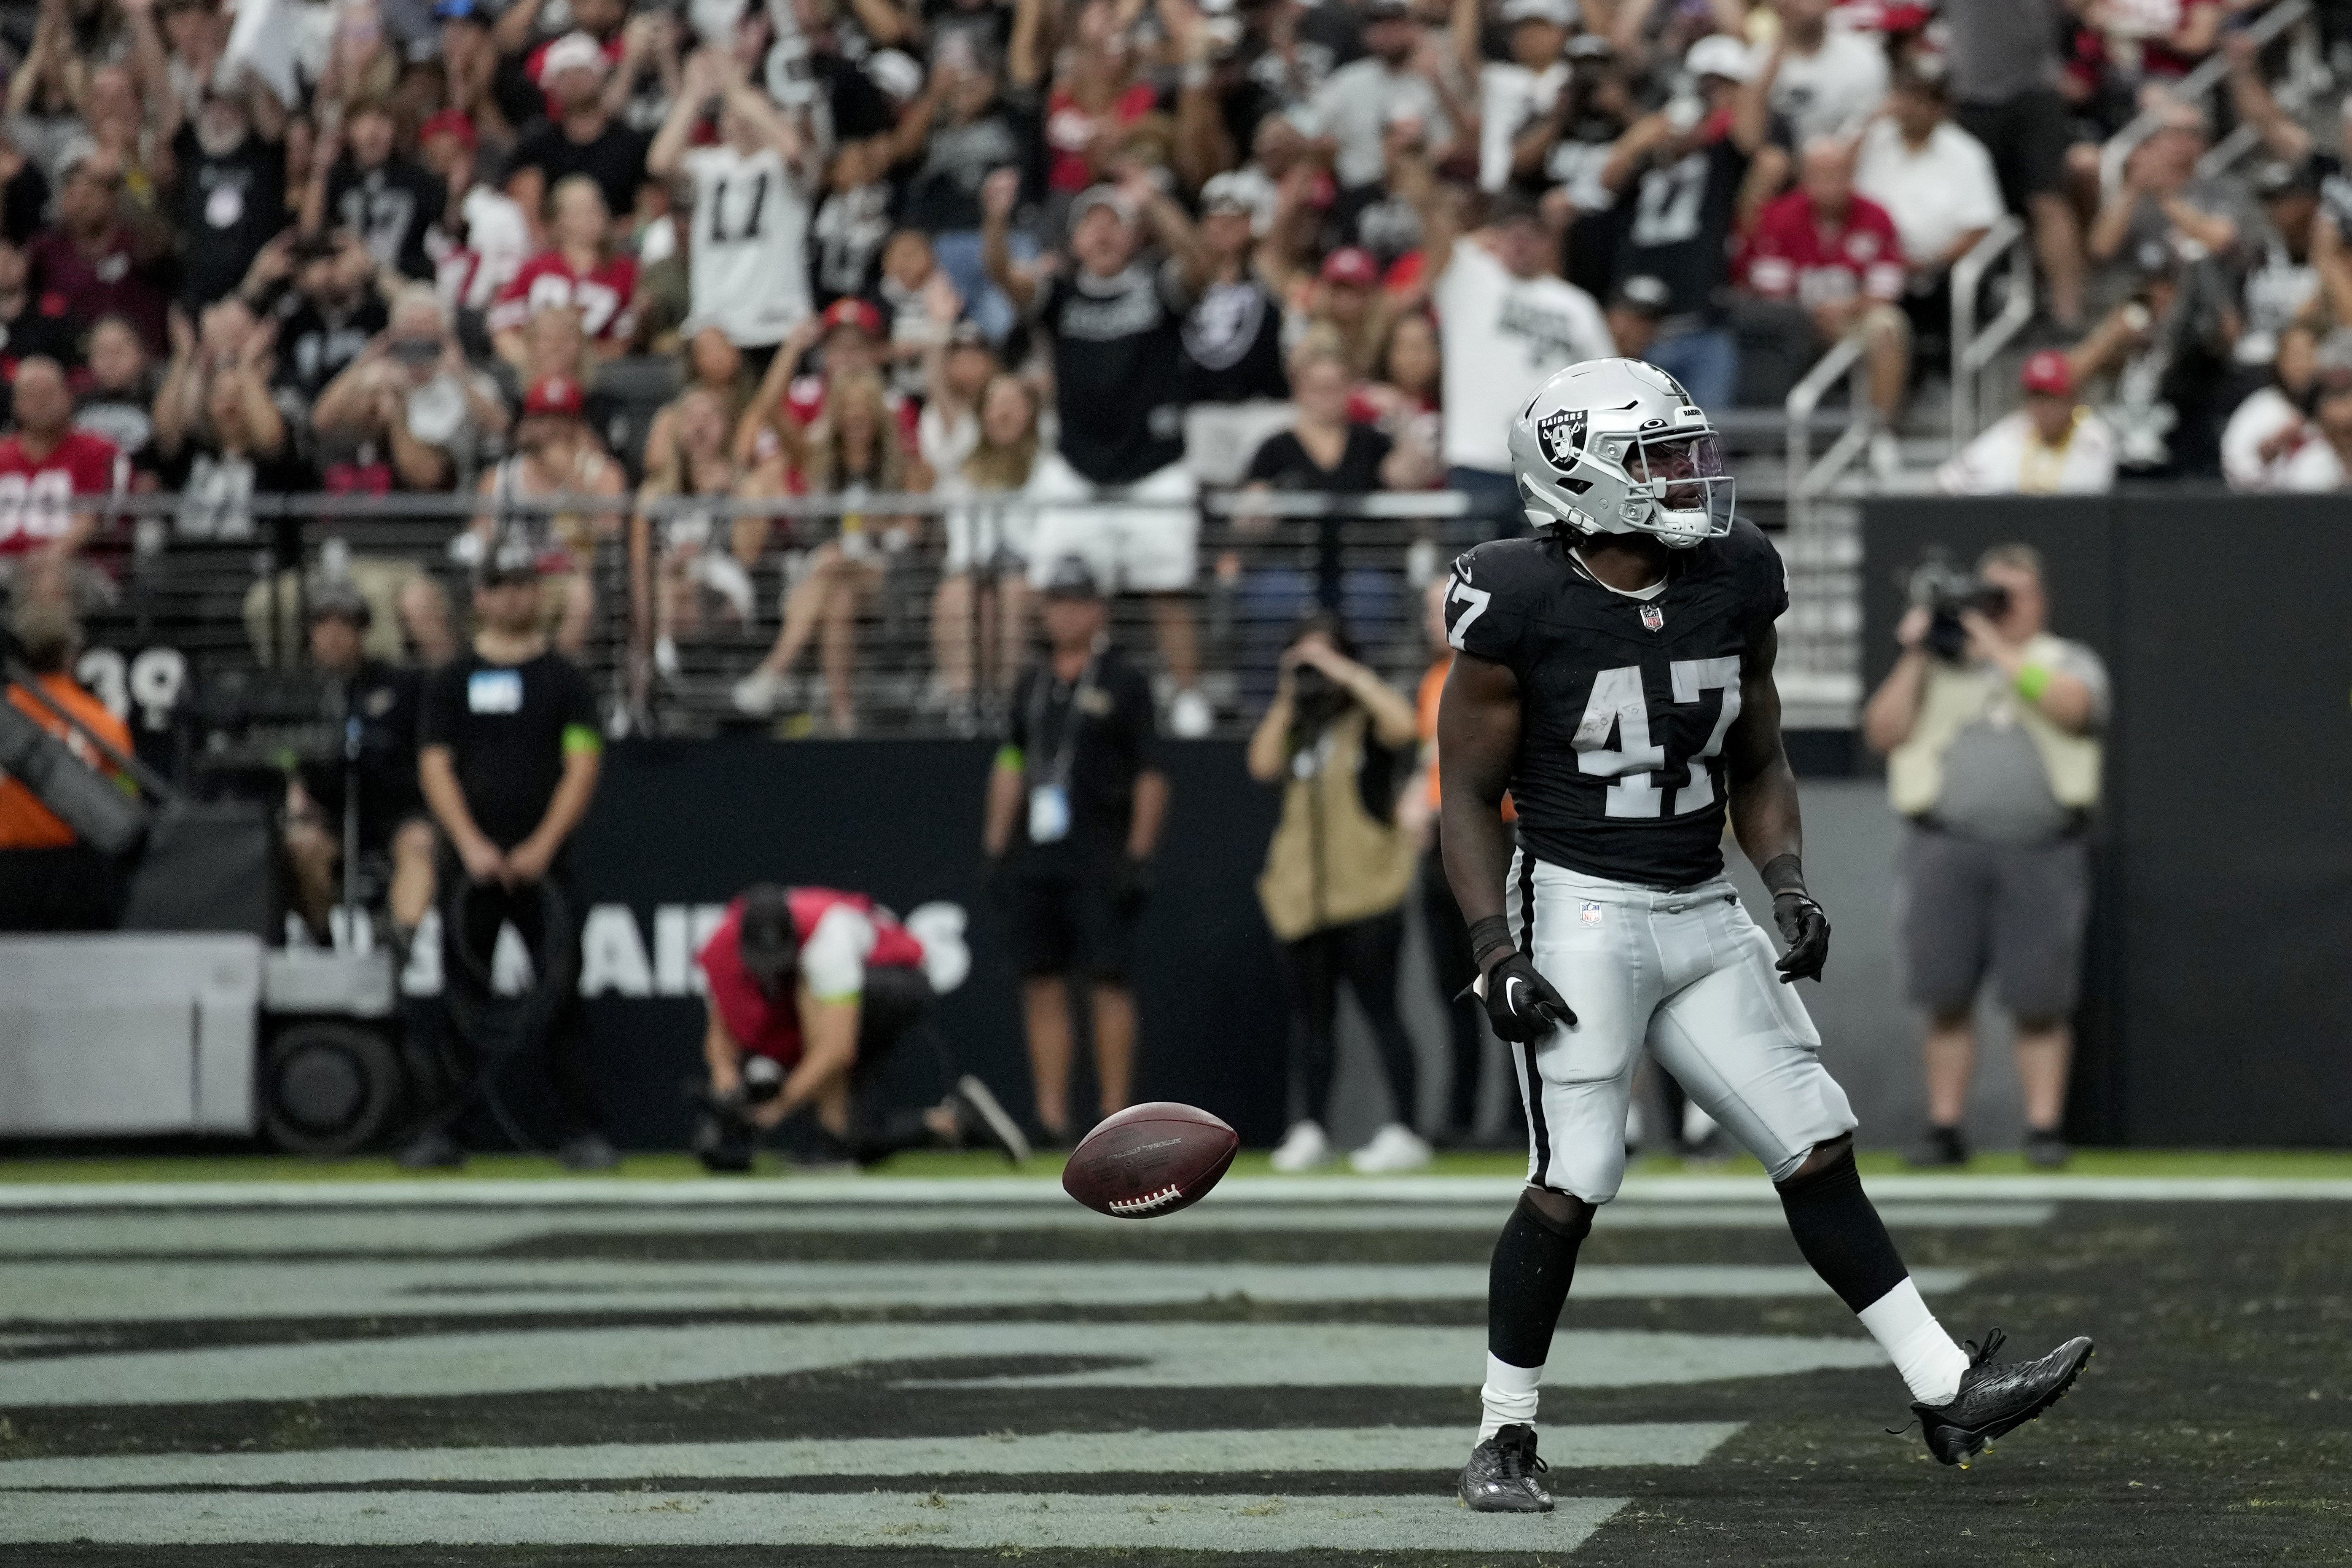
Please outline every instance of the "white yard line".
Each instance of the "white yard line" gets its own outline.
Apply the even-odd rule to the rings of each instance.
[[[702,1443],[158,1455],[29,1459],[0,1463],[0,1490],[350,1486],[391,1482],[538,1484],[603,1480],[800,1479],[810,1478],[1171,1474],[1318,1473],[1455,1469],[1463,1463],[1469,1426],[1308,1428],[1104,1432]],[[1646,1423],[1545,1426],[1543,1451],[1555,1468],[1696,1466],[1740,1429],[1741,1423]]]
[[[639,1388],[874,1367],[900,1384],[964,1380],[996,1385],[1192,1388],[1358,1386],[1475,1389],[1486,1369],[1486,1333],[1482,1326],[1068,1321],[765,1323],[475,1331],[26,1358],[0,1363],[0,1385],[11,1408],[173,1405],[367,1397],[475,1396],[562,1389]],[[1546,1368],[1547,1388],[1654,1386],[1886,1365],[1885,1354],[1868,1339],[1563,1329]],[[969,1378],[971,1362],[1097,1363],[1076,1371],[992,1366],[989,1377]]]
[[[1326,1497],[867,1493],[782,1495],[751,1492],[209,1492],[18,1494],[0,1514],[0,1542],[39,1543],[82,1540],[114,1544],[295,1544],[350,1546],[432,1543],[664,1546],[813,1545],[947,1548],[1161,1548],[1227,1553],[1306,1550],[1364,1553],[1449,1549],[1493,1552],[1572,1551],[1629,1500],[1622,1498],[1562,1498],[1552,1515],[1478,1515],[1433,1489],[1432,1495]]]

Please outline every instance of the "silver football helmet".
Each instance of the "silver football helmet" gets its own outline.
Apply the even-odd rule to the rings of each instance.
[[[1612,358],[1578,363],[1551,376],[1514,420],[1508,441],[1515,478],[1527,519],[1535,527],[1563,525],[1578,532],[1647,532],[1681,550],[1728,533],[1733,515],[1735,482],[1724,470],[1721,437],[1672,375],[1637,359]]]

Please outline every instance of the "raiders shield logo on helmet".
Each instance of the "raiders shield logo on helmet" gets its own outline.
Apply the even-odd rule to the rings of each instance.
[[[1580,454],[1585,444],[1590,412],[1582,408],[1569,408],[1554,412],[1538,422],[1537,432],[1541,448],[1547,459],[1563,473],[1572,471],[1578,465]]]

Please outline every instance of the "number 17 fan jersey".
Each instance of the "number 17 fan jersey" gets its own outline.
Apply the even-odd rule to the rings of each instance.
[[[765,347],[778,343],[812,309],[806,255],[810,206],[804,186],[773,148],[762,147],[748,155],[725,143],[691,150],[682,162],[696,184],[688,260],[693,329],[715,324],[740,348]]]
[[[1741,652],[1788,605],[1786,573],[1775,549],[1751,522],[1739,518],[1727,535],[1673,554],[1664,591],[1646,600],[1615,593],[1583,574],[1556,534],[1486,543],[1457,560],[1444,606],[1450,641],[1457,649],[1511,668],[1520,689],[1520,736],[1509,782],[1524,846],[1536,858],[1581,873],[1657,889],[1688,888],[1719,875],[1727,785],[1722,755],[1726,735],[1740,711]]]

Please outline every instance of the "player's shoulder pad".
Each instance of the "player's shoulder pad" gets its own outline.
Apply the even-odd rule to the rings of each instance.
[[[1737,582],[1743,600],[1762,602],[1775,616],[1786,608],[1790,589],[1788,567],[1778,549],[1758,526],[1745,516],[1735,516],[1729,531],[1720,542],[1725,565]]]
[[[1456,558],[1445,603],[1448,639],[1454,647],[1478,657],[1506,663],[1529,626],[1540,618],[1540,611],[1557,581],[1558,563],[1546,540],[1539,537],[1487,542]]]

